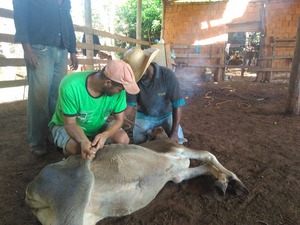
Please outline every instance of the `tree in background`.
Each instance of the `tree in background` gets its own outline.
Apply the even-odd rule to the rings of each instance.
[[[142,5],[142,40],[152,42],[156,39],[159,39],[160,37],[162,18],[162,0],[143,0]],[[124,35],[132,38],[136,38],[136,26],[137,4],[137,0],[127,0],[122,4],[116,7],[116,12],[115,31],[120,35]],[[121,41],[117,41],[116,46],[125,48],[129,48],[135,45],[132,43],[129,44]]]

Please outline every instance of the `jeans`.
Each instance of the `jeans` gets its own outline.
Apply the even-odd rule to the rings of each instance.
[[[167,133],[170,133],[172,126],[173,121],[172,116],[172,114],[164,118],[160,118],[150,117],[147,116],[143,118],[135,118],[135,124],[133,130],[133,138],[134,144],[139,144],[147,141],[150,134],[153,128],[160,126],[162,126]],[[178,135],[179,139],[184,139],[184,135],[182,129],[182,128],[179,124],[178,131]]]
[[[66,49],[59,49],[61,48],[42,45],[32,45],[32,48],[38,59],[38,65],[35,69],[27,65],[27,72],[29,88],[28,95],[27,121],[28,125],[28,131],[29,147],[46,146],[46,140],[48,133],[48,125],[54,113],[57,101],[59,84],[62,79],[67,73],[67,65],[68,53]]]

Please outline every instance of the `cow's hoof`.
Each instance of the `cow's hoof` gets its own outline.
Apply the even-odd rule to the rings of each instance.
[[[241,196],[249,194],[249,191],[244,184],[240,181],[236,180],[231,180],[229,184],[230,188],[236,195]]]

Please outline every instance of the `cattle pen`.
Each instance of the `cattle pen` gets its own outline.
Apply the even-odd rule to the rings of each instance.
[[[299,151],[300,116],[286,116],[285,110],[289,86],[288,82],[295,45],[296,25],[300,12],[300,2],[290,0],[251,0],[245,14],[247,19],[241,17],[240,23],[232,22],[215,27],[211,26],[200,30],[201,21],[220,22],[218,15],[222,15],[225,7],[224,1],[206,4],[187,3],[175,4],[175,0],[165,1],[165,15],[164,46],[165,52],[169,58],[171,49],[175,50],[176,72],[186,103],[183,109],[182,124],[185,137],[188,141],[185,145],[189,148],[207,150],[213,153],[226,168],[234,171],[249,189],[249,195],[240,197],[227,193],[221,196],[215,189],[212,177],[202,176],[177,184],[168,182],[152,202],[144,208],[130,215],[118,218],[107,218],[97,223],[99,225],[229,225],[291,225],[300,224],[300,158]],[[44,166],[65,159],[64,155],[53,146],[49,146],[49,153],[43,157],[36,157],[28,151],[26,110],[27,106],[26,93],[27,83],[23,57],[20,53],[18,56],[0,58],[0,68],[2,72],[10,69],[14,71],[0,81],[0,89],[5,91],[12,88],[10,92],[1,92],[0,98],[9,97],[18,88],[21,93],[19,97],[10,102],[1,101],[0,108],[0,225],[36,225],[40,224],[25,203],[25,188],[32,181]],[[225,43],[202,45],[195,44],[190,40],[196,32],[209,39],[206,32],[225,31],[244,31],[250,28],[255,31],[262,28],[263,23],[268,30],[265,36],[265,51],[258,58],[263,64],[246,66],[247,71],[251,71],[256,75],[241,77],[240,72],[243,66],[231,66],[239,72],[226,80]],[[139,44],[148,47],[153,47],[151,43],[83,26],[74,25],[79,34],[87,33],[91,35],[95,34],[110,39]],[[78,41],[77,45],[78,49],[99,50],[109,55],[120,54],[127,49],[108,45],[96,45]],[[107,59],[96,59],[92,57],[82,58],[78,59],[81,65],[97,69],[106,63]],[[13,35],[0,30],[0,44],[16,46],[13,42]],[[0,19],[13,20],[13,10],[0,8]],[[203,69],[209,69],[216,79],[203,79]],[[261,72],[261,78],[270,78],[268,82],[257,82],[256,72]],[[126,124],[124,127],[130,136],[133,124]],[[266,17],[257,19],[257,11],[263,12]],[[198,21],[191,20],[188,14],[193,15]],[[131,114],[128,118],[132,121],[135,114]],[[168,58],[165,65],[172,66]],[[187,26],[179,25],[178,21],[182,21]],[[191,159],[191,167],[197,163]],[[286,13],[289,8],[292,13]]]

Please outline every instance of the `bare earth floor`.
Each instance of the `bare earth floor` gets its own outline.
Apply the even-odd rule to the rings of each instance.
[[[300,122],[300,116],[287,116],[283,114],[285,108],[288,88],[288,84],[260,83],[255,83],[246,78],[214,84],[213,82],[201,83],[195,80],[186,83],[181,80],[182,89],[187,103],[184,109],[182,124],[188,143],[184,144],[192,148],[208,150],[215,154],[223,165],[237,174],[248,188],[250,192],[247,196],[239,197],[228,194],[220,196],[213,186],[213,180],[208,177],[200,177],[177,184],[169,182],[158,195],[155,200],[146,207],[131,215],[120,218],[107,218],[99,222],[98,225],[215,225],[293,225],[300,224]],[[39,224],[24,203],[25,189],[27,185],[45,165],[61,160],[64,156],[53,148],[49,148],[50,153],[45,157],[37,158],[28,151],[26,136],[26,101],[0,105],[0,149],[1,153],[0,162],[0,225],[35,225]]]

